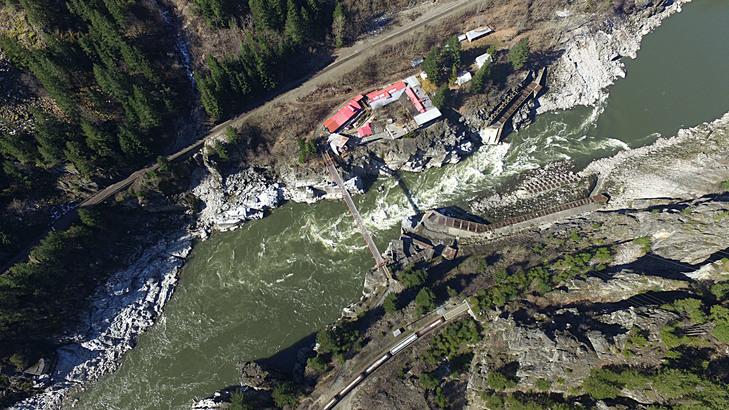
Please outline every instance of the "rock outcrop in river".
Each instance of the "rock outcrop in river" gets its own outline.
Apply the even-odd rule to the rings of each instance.
[[[580,105],[589,105],[594,103],[606,94],[606,88],[619,78],[625,77],[625,67],[620,58],[626,57],[635,58],[643,37],[660,25],[662,20],[681,10],[681,6],[691,0],[679,0],[671,2],[660,1],[654,4],[651,0],[635,1],[638,12],[628,15],[614,16],[604,21],[599,29],[595,30],[594,23],[589,22],[589,15],[573,16],[568,30],[564,30],[559,42],[564,50],[563,54],[549,69],[547,85],[550,91],[539,98],[538,114],[559,109],[565,109]]]

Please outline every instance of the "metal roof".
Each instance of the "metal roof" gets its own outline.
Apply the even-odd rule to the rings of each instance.
[[[434,107],[414,117],[415,122],[420,126],[421,126],[429,122],[438,118],[442,115],[440,111]]]
[[[344,106],[328,120],[324,123],[324,127],[331,132],[336,132],[360,111],[362,107],[359,102],[363,97],[362,95],[358,95]]]
[[[374,102],[380,99],[384,98],[388,98],[394,93],[405,88],[407,85],[404,81],[400,81],[390,86],[380,90],[376,90],[371,92],[367,94],[367,98],[368,98],[370,102]]]

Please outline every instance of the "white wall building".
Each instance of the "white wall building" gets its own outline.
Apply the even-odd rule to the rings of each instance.
[[[481,55],[476,58],[476,64],[479,69],[487,62],[492,62],[493,60],[492,56],[490,54],[486,53]]]

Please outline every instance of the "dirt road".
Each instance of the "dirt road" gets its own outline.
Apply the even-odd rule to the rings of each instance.
[[[187,147],[168,157],[171,161],[189,154],[200,149],[207,140],[214,139],[221,137],[228,126],[239,127],[251,116],[256,114],[270,106],[281,102],[296,101],[297,97],[303,97],[318,87],[331,79],[343,75],[377,53],[378,49],[383,46],[400,41],[419,27],[435,22],[474,6],[477,2],[466,0],[456,0],[449,2],[440,1],[434,4],[420,7],[427,7],[422,15],[411,23],[401,27],[395,27],[376,36],[363,39],[351,46],[339,50],[336,60],[299,86],[276,97],[264,104],[233,119],[224,122],[216,126],[206,135]],[[116,183],[99,192],[82,203],[81,206],[90,206],[103,202],[111,196],[130,185],[138,178],[148,171],[157,168],[156,163],[146,168],[136,171],[124,180]]]

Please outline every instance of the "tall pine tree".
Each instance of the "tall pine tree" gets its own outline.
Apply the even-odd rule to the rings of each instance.
[[[291,39],[294,44],[300,44],[306,34],[304,29],[304,25],[301,17],[299,8],[293,0],[288,0],[287,8],[288,10],[285,25],[285,34]]]

